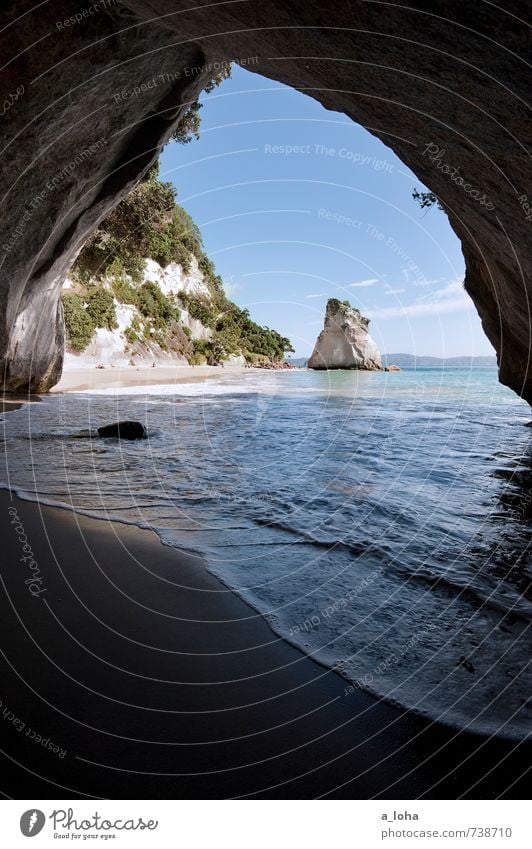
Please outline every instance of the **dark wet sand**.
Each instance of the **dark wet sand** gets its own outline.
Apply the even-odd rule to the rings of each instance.
[[[2,556],[0,685],[2,792],[14,798],[208,798],[247,797],[448,798],[527,797],[524,777],[530,763],[530,747],[463,733],[426,721],[356,691],[346,694],[347,683],[276,636],[255,611],[207,572],[202,560],[166,547],[149,531],[87,518],[62,510],[20,501],[1,492]],[[16,509],[40,573],[33,590],[47,590],[33,598],[25,581],[31,574],[8,509]]]

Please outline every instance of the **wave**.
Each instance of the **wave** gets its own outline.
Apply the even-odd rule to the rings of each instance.
[[[172,387],[134,387],[122,397],[121,390],[47,398],[33,409],[31,417],[15,411],[3,425],[12,489],[22,498],[101,519],[152,530],[164,544],[203,557],[206,567],[264,617],[276,634],[343,676],[349,685],[453,726],[522,739],[531,720],[530,707],[523,704],[531,674],[525,667],[530,649],[530,606],[523,592],[528,578],[525,564],[529,544],[524,521],[523,494],[529,487],[527,454],[530,432],[514,424],[521,421],[519,401],[492,407],[481,401],[462,403],[459,374],[444,403],[426,375],[426,394],[413,402],[391,380],[379,396],[373,376],[359,383],[349,374],[331,378],[335,394],[322,374],[285,373],[282,380],[260,374],[260,390],[251,379],[227,380],[221,389],[209,381]],[[142,403],[150,438],[140,446],[69,438],[98,421],[137,417]],[[485,387],[478,386],[477,399],[485,398]],[[35,453],[27,439],[39,442]]]

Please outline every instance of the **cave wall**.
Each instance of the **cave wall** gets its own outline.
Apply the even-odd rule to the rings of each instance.
[[[168,139],[182,110],[202,89],[206,75],[200,71],[189,77],[182,73],[184,68],[201,68],[206,62],[200,46],[194,42],[176,46],[173,34],[154,23],[144,28],[125,7],[100,0],[100,9],[84,18],[87,2],[54,2],[25,15],[0,34],[2,56],[15,57],[2,72],[0,102],[9,105],[2,124],[0,190],[3,204],[0,225],[0,361],[5,389],[12,391],[45,391],[59,380],[63,359],[63,324],[60,301],[61,283],[85,240],[111,208],[123,198],[157,158],[161,145]],[[11,13],[0,12],[1,26],[21,12],[22,3],[11,3]]]
[[[475,302],[485,331],[498,353],[501,380],[532,402],[530,293],[532,196],[525,197],[530,181],[530,75],[525,59],[530,47],[526,2],[486,3],[439,0],[390,4],[344,0],[331,4],[300,0],[252,0],[214,4],[196,0],[190,10],[182,0],[130,0],[126,2],[76,0],[32,9],[28,2],[6,3],[0,17],[2,51],[11,60],[1,73],[2,102],[23,86],[25,90],[8,109],[2,124],[2,216],[0,224],[0,352],[7,389],[46,389],[59,378],[62,355],[59,293],[62,278],[87,235],[153,162],[183,107],[200,90],[212,63],[230,59],[317,99],[327,108],[343,112],[387,144],[443,201],[452,226],[461,241],[466,263],[466,287]],[[78,14],[82,19],[62,29],[57,24]],[[64,168],[76,163],[66,177]]]

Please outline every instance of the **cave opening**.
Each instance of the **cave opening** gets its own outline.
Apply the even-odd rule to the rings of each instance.
[[[294,342],[296,359],[308,358],[322,322],[327,298],[347,299],[372,319],[372,330],[382,354],[402,353],[440,358],[482,356],[494,358],[494,350],[484,334],[472,301],[463,289],[464,263],[459,241],[441,209],[424,210],[412,199],[413,190],[425,188],[388,146],[345,115],[324,109],[308,92],[299,92],[236,66],[232,78],[203,98],[201,137],[188,145],[168,144],[161,157],[161,179],[172,179],[178,191],[178,199],[201,227],[206,248],[237,302],[255,312],[260,323],[278,328]]]
[[[490,7],[479,31],[472,28],[467,9],[455,10],[451,18],[398,4],[376,21],[377,7],[363,3],[331,9],[326,22],[312,5],[294,10],[276,2],[266,10],[254,1],[221,6],[214,17],[203,3],[191,9],[162,1],[146,6],[141,0],[124,3],[111,3],[87,17],[65,4],[37,11],[11,3],[5,7],[2,35],[9,56],[12,38],[19,48],[7,66],[4,108],[10,120],[3,150],[3,200],[10,205],[10,215],[3,225],[4,320],[1,337],[5,390],[46,390],[57,381],[62,365],[62,322],[58,306],[60,285],[75,255],[111,207],[133,188],[171,134],[181,110],[198,96],[213,67],[230,62],[311,96],[333,114],[348,117],[385,143],[440,200],[462,245],[465,264],[465,288],[474,301],[487,337],[497,352],[500,380],[522,397],[530,398],[530,326],[528,257],[526,251],[528,221],[524,147],[517,132],[528,83],[522,57],[526,47],[515,17]],[[464,333],[458,325],[461,268],[456,277],[443,275],[446,285],[437,289],[441,315],[456,315],[450,345]],[[412,321],[437,309],[428,294],[426,302],[401,305],[370,304],[380,323],[390,321],[390,312],[410,308]],[[326,133],[313,164],[332,169],[341,156],[326,153],[331,145]],[[497,45],[498,73],[492,74],[485,61],[486,40]],[[350,162],[360,175],[377,164],[355,160],[359,148],[352,144]],[[389,248],[408,260],[411,255],[398,238]],[[286,156],[285,169],[297,171],[303,160]],[[46,54],[31,51],[31,45],[48,39]],[[388,297],[399,297],[400,284],[392,280]],[[452,54],[441,50],[442,40],[453,44]],[[324,217],[336,211],[323,206]],[[421,280],[433,279],[423,270]]]
[[[485,336],[472,300],[463,289],[464,264],[458,240],[439,204],[424,210],[412,195],[424,188],[417,178],[381,140],[343,114],[324,109],[308,92],[300,92],[234,65],[230,77],[209,86],[161,153],[153,186],[173,185],[178,207],[185,210],[183,244],[196,232],[225,294],[262,326],[277,329],[294,346],[288,360],[294,364],[307,362],[322,324],[328,299],[347,301],[372,320],[372,332],[385,363],[442,365],[447,359],[456,365],[496,363],[493,349]],[[134,200],[138,189],[118,207],[125,212],[117,223],[116,212],[98,226],[64,282],[62,300],[66,318],[66,366],[137,363],[162,353],[159,349],[144,351],[131,343],[141,341],[143,316],[128,303],[127,290],[142,263],[149,263],[143,279],[171,294],[172,267],[179,262],[183,243],[164,253],[157,245],[152,251]],[[96,326],[91,339],[79,324],[82,314],[72,306],[77,295],[86,298],[88,282],[113,294],[118,312],[116,327]],[[158,191],[143,199],[153,233],[161,229]],[[179,364],[193,349],[170,345]],[[160,342],[160,333],[152,329],[143,334]],[[183,261],[178,274],[186,277],[190,265]],[[125,275],[124,285],[115,285],[118,270]]]
[[[529,760],[522,744],[530,726],[530,446],[526,400],[532,401],[527,124],[529,81],[525,0],[512,0],[512,10],[437,0],[316,4],[302,0],[195,0],[97,0],[55,0],[54,4],[6,0],[0,13],[0,47],[4,49],[0,245],[0,365],[5,389],[35,403],[4,402],[3,538],[7,547],[1,622],[6,631],[3,678],[10,691],[5,745],[20,798],[48,798],[50,785],[95,798],[124,796],[224,798],[285,794],[407,798],[510,795],[523,787]],[[500,383],[495,368],[368,370],[259,369],[289,353],[294,365],[307,359],[331,301],[344,321],[347,301],[368,318],[382,355],[425,358],[497,354]],[[200,139],[170,142],[190,109],[202,98]],[[233,77],[202,95],[214,72],[232,62]],[[67,369],[86,360],[67,386],[60,383],[67,326]],[[412,191],[432,193],[444,209],[416,204]],[[43,746],[17,732],[28,719]]]

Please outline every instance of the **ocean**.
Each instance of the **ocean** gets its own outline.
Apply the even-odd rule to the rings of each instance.
[[[220,378],[172,386],[135,387],[46,396],[2,417],[5,458],[0,483],[23,497],[153,529],[166,544],[202,554],[208,568],[267,619],[273,631],[345,677],[346,689],[359,688],[432,719],[482,733],[522,739],[531,728],[531,594],[530,521],[532,517],[532,430],[524,426],[532,416],[528,405],[498,383],[496,369],[406,369],[398,373],[282,371],[219,374]],[[150,432],[148,441],[124,442],[87,438],[82,432],[126,417],[142,421]]]

